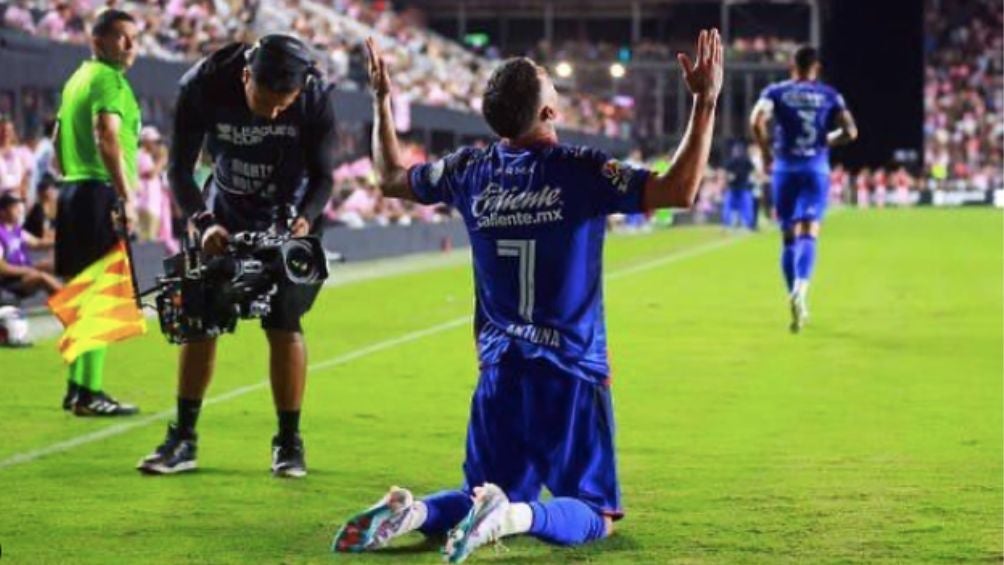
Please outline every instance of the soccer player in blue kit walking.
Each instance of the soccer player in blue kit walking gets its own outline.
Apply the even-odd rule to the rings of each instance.
[[[406,168],[401,163],[389,99],[390,83],[387,68],[371,39],[368,43],[375,118],[372,153],[385,196],[453,205],[462,215],[471,239],[476,296],[475,323],[480,376],[472,401],[462,487],[416,500],[408,490],[394,486],[377,504],[349,519],[332,540],[334,551],[363,551],[384,548],[392,538],[417,530],[429,535],[448,534],[443,556],[449,563],[461,562],[480,546],[508,535],[528,534],[554,544],[575,545],[606,537],[613,531],[613,521],[623,516],[614,452],[614,432],[602,295],[602,254],[606,215],[692,205],[710,152],[716,103],[723,81],[723,50],[717,30],[701,31],[694,62],[684,53],[677,56],[693,100],[689,123],[668,173],[659,176],[623,163],[598,150],[559,144],[555,129],[559,97],[545,69],[525,57],[506,60],[493,72],[484,95],[483,116],[501,140],[481,149],[465,147],[437,161]],[[548,502],[537,501],[543,485],[554,495]]]
[[[829,147],[850,143],[858,134],[855,122],[842,97],[835,89],[819,81],[820,64],[817,50],[810,46],[801,46],[795,52],[791,69],[791,79],[770,85],[764,89],[752,113],[751,126],[753,136],[762,151],[765,174],[772,174],[773,193],[772,199],[782,231],[783,243],[781,262],[787,288],[792,320],[789,328],[796,333],[802,329],[808,317],[807,298],[809,283],[816,262],[816,242],[827,205],[829,189]],[[768,131],[768,123],[772,117],[774,122],[773,137]],[[835,121],[836,129],[829,129]]]

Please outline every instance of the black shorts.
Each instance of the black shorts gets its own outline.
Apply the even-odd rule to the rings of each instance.
[[[277,330],[302,333],[301,318],[312,306],[318,295],[322,285],[288,285],[280,284],[271,301],[271,312],[261,319],[261,327],[266,330]],[[253,219],[243,216],[233,207],[226,204],[224,197],[217,195],[213,202],[212,209],[217,222],[232,235],[244,231],[261,231],[269,228],[271,212],[265,211]]]
[[[272,298],[270,314],[261,319],[261,327],[266,330],[278,330],[290,332],[303,333],[301,318],[312,306],[318,295],[322,285],[279,285],[277,292]]]
[[[118,199],[114,189],[108,182],[87,180],[67,183],[61,187],[57,203],[55,253],[55,274],[68,280],[73,278],[92,264],[106,255],[119,239],[112,221],[112,214]]]

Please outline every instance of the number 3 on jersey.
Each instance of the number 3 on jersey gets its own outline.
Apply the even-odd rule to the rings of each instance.
[[[497,251],[499,257],[512,257],[518,259],[519,279],[519,314],[526,322],[531,323],[534,306],[534,288],[536,240],[518,240],[502,239],[497,241]]]
[[[796,143],[800,148],[809,149],[813,148],[816,142],[817,133],[816,122],[816,112],[811,110],[799,110],[798,114],[802,121],[802,125],[803,135],[796,138]]]

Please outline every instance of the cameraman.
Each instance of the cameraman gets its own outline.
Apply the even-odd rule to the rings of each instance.
[[[317,220],[331,194],[336,136],[332,86],[322,84],[307,46],[292,36],[277,34],[263,36],[255,45],[230,44],[200,61],[182,77],[173,126],[173,143],[168,162],[168,179],[177,201],[198,232],[202,249],[208,256],[225,253],[231,234],[243,231],[264,231],[275,225],[278,210],[295,203],[298,213],[292,223],[291,234],[298,237],[318,232]],[[299,320],[317,298],[318,286],[280,285],[269,315],[261,319],[270,347],[270,378],[278,419],[278,433],[272,440],[272,474],[278,477],[303,477],[306,473],[303,443],[298,432],[306,372],[306,349]],[[136,466],[143,473],[172,474],[196,468],[196,422],[213,369],[216,347],[215,337],[181,345],[176,422],[169,425],[165,442]],[[205,199],[192,174],[203,143],[214,164]]]

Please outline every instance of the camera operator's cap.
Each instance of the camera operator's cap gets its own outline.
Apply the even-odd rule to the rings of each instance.
[[[14,204],[24,202],[13,190],[9,190],[0,194],[0,209],[5,209],[10,206]]]
[[[308,47],[300,40],[290,35],[280,34],[269,34],[261,38],[246,53],[247,63],[253,78],[256,82],[275,92],[290,92],[304,87],[309,77],[316,73],[314,60]]]
[[[158,129],[154,126],[144,126],[141,130],[139,138],[140,138],[140,141],[151,141],[156,142],[162,139],[161,135]]]

